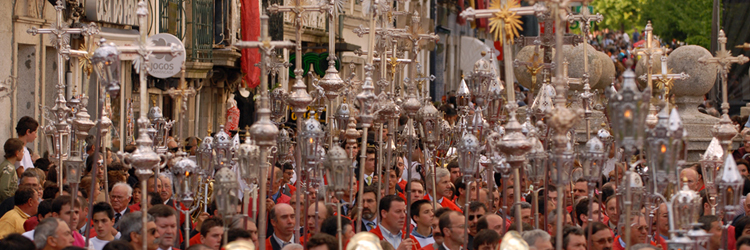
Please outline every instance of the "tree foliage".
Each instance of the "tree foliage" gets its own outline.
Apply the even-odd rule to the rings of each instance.
[[[654,29],[654,34],[662,38],[665,42],[674,39],[688,43],[702,46],[708,48],[710,44],[712,0],[671,0],[667,1],[661,0],[597,0],[592,3],[596,11],[604,15],[604,20],[598,25],[601,29],[606,28],[617,30],[631,31],[634,27],[642,31],[646,24],[650,20]]]

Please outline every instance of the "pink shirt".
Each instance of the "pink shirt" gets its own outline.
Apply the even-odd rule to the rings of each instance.
[[[73,234],[74,239],[73,246],[85,248],[85,240],[83,236],[77,231],[75,231],[74,229]]]

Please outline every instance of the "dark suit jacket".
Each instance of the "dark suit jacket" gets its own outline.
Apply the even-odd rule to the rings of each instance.
[[[120,219],[116,222],[114,224],[114,228],[115,228],[119,231],[120,231],[119,227],[119,223],[122,218],[123,217],[127,214],[131,213],[131,211],[129,207],[128,207],[122,215],[121,213]],[[115,212],[115,214],[117,213],[119,212]],[[116,218],[116,215],[115,216]]]
[[[275,239],[273,239],[273,235],[272,235],[268,237],[265,242],[265,246],[266,250],[281,250],[281,246],[279,245]]]

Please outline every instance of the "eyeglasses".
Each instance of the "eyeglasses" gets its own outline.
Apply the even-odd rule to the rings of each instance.
[[[471,221],[475,219],[475,218],[478,219],[482,216],[480,215],[469,215],[468,218],[469,221]]]

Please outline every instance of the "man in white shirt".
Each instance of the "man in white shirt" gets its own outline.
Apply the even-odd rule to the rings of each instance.
[[[102,250],[105,245],[111,241],[116,239],[115,235],[116,231],[113,226],[114,224],[113,217],[114,219],[114,211],[109,203],[103,202],[99,202],[94,205],[92,209],[92,219],[95,230],[97,234],[96,237],[89,238],[89,240],[93,245],[95,250]]]
[[[37,131],[39,126],[38,122],[34,119],[28,116],[23,116],[19,121],[16,127],[16,131],[18,135],[18,138],[26,144],[31,143],[37,138]],[[21,161],[16,162],[16,169],[19,177],[26,169],[34,168],[33,163],[28,147],[24,147],[24,153],[23,157]]]

